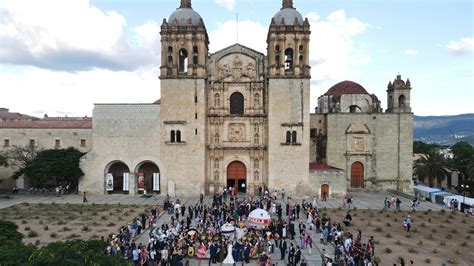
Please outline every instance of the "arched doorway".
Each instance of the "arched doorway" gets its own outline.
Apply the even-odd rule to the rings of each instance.
[[[149,161],[143,163],[139,166],[137,171],[138,179],[137,186],[139,191],[146,191],[146,193],[150,193],[154,192],[159,193],[160,191],[160,171],[158,167],[155,163]]]
[[[120,161],[118,161],[111,164],[106,172],[107,173],[106,178],[106,190],[110,193],[122,193],[129,190],[128,185],[128,178],[130,170],[126,164]],[[124,187],[124,183],[126,183],[126,187]],[[125,181],[127,182],[124,182],[124,176],[125,177]]]
[[[364,188],[364,167],[362,163],[358,162],[354,162],[351,167],[351,187],[356,188]]]
[[[230,163],[227,168],[227,187],[233,187],[233,190],[239,192],[246,193],[247,184],[246,181],[246,169],[245,165],[241,162],[237,161],[233,161],[235,162]]]
[[[329,186],[328,184],[324,184],[322,185],[321,186],[321,192],[320,197],[323,198],[328,198],[329,196]]]

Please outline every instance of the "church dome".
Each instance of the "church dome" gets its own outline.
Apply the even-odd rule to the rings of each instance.
[[[338,98],[342,95],[347,94],[364,94],[369,95],[369,94],[360,84],[350,81],[344,81],[339,83],[338,83],[330,88],[324,95],[327,96],[332,96],[336,98]]]
[[[199,25],[202,18],[197,12],[192,9],[191,4],[191,0],[181,0],[181,4],[179,8],[170,15],[168,22],[172,25],[176,19],[177,23],[177,26],[186,26],[190,23],[194,26],[195,26]]]
[[[302,16],[293,6],[293,1],[291,0],[283,0],[283,5],[280,11],[275,14],[273,18],[277,26],[281,25],[282,19],[284,19],[284,24],[287,26],[291,26],[295,24],[296,20],[298,24],[302,26],[304,21]]]

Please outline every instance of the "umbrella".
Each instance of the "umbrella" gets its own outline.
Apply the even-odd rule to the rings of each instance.
[[[259,208],[254,210],[249,214],[249,215],[247,219],[247,225],[252,228],[257,229],[262,229],[266,227],[270,224],[271,218],[267,211]]]
[[[234,232],[235,230],[235,229],[234,225],[230,224],[231,223],[226,223],[221,226],[221,231],[222,233],[228,235],[226,234],[230,234]]]

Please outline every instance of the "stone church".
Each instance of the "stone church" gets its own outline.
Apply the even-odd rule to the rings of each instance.
[[[33,136],[46,147],[54,140],[76,136],[74,145],[88,152],[80,162],[85,175],[79,185],[79,190],[97,194],[124,193],[132,195],[139,193],[156,193],[173,195],[188,195],[211,194],[232,187],[242,193],[255,194],[260,186],[271,191],[285,189],[288,195],[309,196],[327,195],[331,197],[345,194],[348,188],[362,188],[378,190],[395,189],[410,192],[412,184],[412,140],[413,116],[410,106],[411,82],[402,80],[400,74],[388,85],[387,94],[388,105],[384,113],[378,98],[355,82],[345,81],[338,83],[317,99],[310,97],[310,70],[309,61],[310,23],[294,8],[292,0],[283,0],[281,9],[271,18],[267,38],[266,55],[237,43],[212,54],[209,53],[209,40],[203,18],[193,9],[190,0],[181,0],[181,5],[161,24],[161,99],[151,104],[95,104],[92,119],[79,137],[77,128],[61,128],[59,124],[56,129],[36,127],[36,131],[24,126],[10,126],[7,120],[0,122],[0,135],[10,143],[32,140]],[[317,101],[315,113],[310,113],[310,100]],[[21,140],[13,140],[19,131],[30,135],[23,135]],[[37,123],[48,119],[32,119]]]

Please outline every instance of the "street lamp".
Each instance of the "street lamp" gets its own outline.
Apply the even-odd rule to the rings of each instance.
[[[461,206],[461,212],[464,212],[465,198],[465,190],[468,189],[469,189],[469,185],[467,185],[461,184],[461,186],[463,190],[463,202]]]

